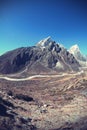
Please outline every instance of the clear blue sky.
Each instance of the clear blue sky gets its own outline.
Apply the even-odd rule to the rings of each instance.
[[[51,36],[53,40],[54,40],[62,44],[67,48],[68,48],[74,44],[78,44],[81,50],[84,54],[87,54],[87,0],[0,0],[0,54],[1,54],[9,50],[24,46],[30,46],[34,45],[40,40],[46,37]]]

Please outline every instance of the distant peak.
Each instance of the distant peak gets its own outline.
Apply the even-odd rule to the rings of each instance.
[[[74,44],[76,45],[73,45],[70,49],[71,52],[80,51],[78,44]]]
[[[73,46],[78,47],[78,44],[74,44]]]
[[[87,59],[85,55],[83,55],[79,48],[80,47],[76,44],[72,46],[69,51],[71,52],[69,53],[72,53],[81,65],[81,66],[85,66],[87,64],[84,62],[87,62]]]
[[[45,47],[49,45],[50,43],[55,42],[51,39],[50,35],[49,37],[43,39],[36,44],[36,46]]]
[[[76,44],[71,47],[75,48],[79,48],[78,44]]]
[[[79,47],[78,44],[74,44],[72,47],[78,48]]]

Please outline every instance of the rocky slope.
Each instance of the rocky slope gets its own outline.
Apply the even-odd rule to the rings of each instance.
[[[8,74],[10,73],[14,73],[22,71],[32,74],[49,73],[54,73],[62,71],[78,71],[79,69],[79,63],[72,54],[63,47],[60,47],[62,46],[58,44],[49,37],[47,38],[42,40],[35,45],[37,46],[29,47],[24,47],[13,50],[8,52],[1,56],[0,57],[0,73]]]
[[[0,130],[87,130],[87,77],[85,73],[80,75],[68,74],[67,75],[60,77],[56,77],[54,74],[54,77],[48,77],[35,78],[31,80],[25,81],[18,81],[20,82],[14,81],[8,81],[0,79]]]

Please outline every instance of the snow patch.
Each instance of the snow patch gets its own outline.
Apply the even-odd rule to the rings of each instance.
[[[50,36],[46,38],[37,43],[36,46],[43,47],[44,48],[50,44],[50,43],[54,42],[51,38]]]
[[[60,69],[64,69],[64,67],[60,61],[59,60],[56,64],[56,68],[57,67]]]

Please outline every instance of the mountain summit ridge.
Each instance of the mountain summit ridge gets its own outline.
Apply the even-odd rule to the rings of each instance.
[[[80,51],[80,49],[78,45],[79,44],[76,44],[74,45],[70,48],[70,50],[73,54],[74,51]]]
[[[36,46],[43,47],[45,47],[49,45],[49,44],[54,42],[51,37],[52,36],[48,36],[48,37],[43,39],[36,44]]]
[[[67,49],[63,47],[59,44],[55,42],[55,41],[50,38],[52,37],[48,37],[40,41],[35,45],[37,46],[28,47],[24,47],[16,49],[4,54],[5,55],[0,56],[0,73],[2,73],[6,74],[19,72],[25,70],[27,70],[26,73],[31,74],[41,74],[64,72],[75,71],[79,71],[80,64],[79,63],[73,55]]]

